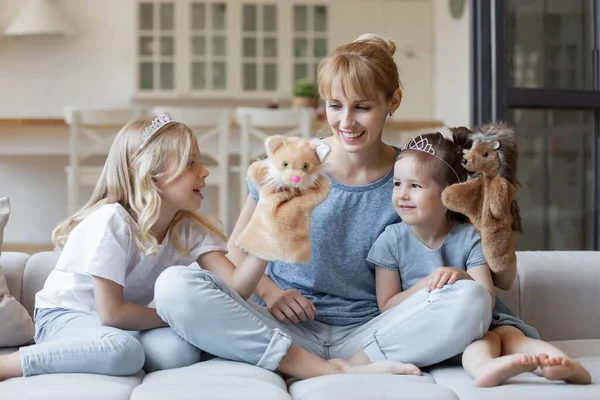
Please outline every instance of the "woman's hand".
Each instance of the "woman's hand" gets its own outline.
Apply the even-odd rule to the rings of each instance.
[[[307,299],[296,289],[292,289],[288,290],[278,290],[268,297],[264,298],[268,309],[276,318],[285,323],[297,323],[301,321],[314,320],[316,308],[312,302]]]
[[[426,285],[427,292],[437,288],[441,288],[447,285],[452,284],[459,280],[467,279],[472,280],[471,276],[465,271],[461,269],[452,267],[440,267],[436,270],[427,277],[427,287]]]

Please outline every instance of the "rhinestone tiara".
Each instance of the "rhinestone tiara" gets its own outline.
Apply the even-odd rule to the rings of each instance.
[[[412,137],[402,148],[402,150],[416,150],[425,152],[435,156],[435,151],[433,147],[426,138],[424,138],[419,134]]]
[[[152,121],[149,127],[144,128],[142,135],[142,141],[139,147],[136,152],[137,155],[140,151],[144,148],[154,135],[159,130],[163,127],[175,121],[168,116],[168,115],[163,113],[156,116]]]
[[[402,151],[409,150],[414,150],[424,152],[429,154],[433,156],[441,161],[449,167],[452,171],[457,179],[457,182],[462,182],[458,174],[452,166],[448,162],[444,160],[440,157],[435,154],[435,150],[429,142],[427,138],[423,138],[421,134],[417,134],[410,139],[402,148]]]

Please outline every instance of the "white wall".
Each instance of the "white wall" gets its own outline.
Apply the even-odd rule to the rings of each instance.
[[[434,119],[443,121],[448,126],[469,126],[471,121],[470,99],[471,95],[470,68],[470,15],[469,2],[466,1],[465,9],[460,19],[453,19],[449,10],[448,1],[437,1],[433,1],[434,25],[434,82],[433,99]]]
[[[135,46],[133,21],[135,8],[132,0],[54,0],[54,3],[73,27],[75,34],[68,37],[0,37],[0,84],[3,94],[0,98],[0,118],[62,116],[63,106],[70,104],[85,106],[125,104],[130,101],[134,86],[132,69]],[[1,0],[0,29],[5,29],[28,0]]]
[[[134,85],[132,69],[135,45],[133,37],[134,5],[132,0],[53,0],[76,32],[72,37],[0,37],[0,118],[37,117],[61,117],[65,105],[97,106],[125,104],[130,101]],[[5,234],[5,243],[49,243],[51,231],[58,221],[66,217],[66,181],[64,168],[67,163],[66,157],[11,157],[1,156],[0,161],[0,196],[11,197],[12,212]],[[5,29],[28,0],[0,0],[0,32]]]

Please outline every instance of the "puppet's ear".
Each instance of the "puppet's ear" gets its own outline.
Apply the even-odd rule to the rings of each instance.
[[[492,144],[492,148],[495,150],[498,150],[500,147],[500,143],[498,141],[494,141],[490,144]]]
[[[310,142],[314,149],[321,163],[323,163],[329,154],[331,150],[329,146],[322,142],[318,140],[312,140]]]
[[[272,156],[276,149],[283,145],[287,138],[285,136],[281,135],[272,135],[274,136],[270,136],[265,139],[265,146],[267,153],[268,156]]]

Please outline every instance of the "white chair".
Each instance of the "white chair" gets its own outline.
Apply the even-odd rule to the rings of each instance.
[[[80,208],[79,197],[80,186],[95,186],[100,175],[102,166],[81,164],[93,156],[106,156],[115,137],[121,128],[129,122],[142,116],[144,112],[140,109],[131,107],[96,109],[81,109],[73,107],[65,107],[65,121],[70,128],[69,133],[69,164],[66,169],[68,189],[68,202],[67,206],[69,214],[72,214]]]
[[[236,120],[240,128],[240,163],[239,167],[240,177],[240,206],[244,204],[248,195],[248,190],[246,182],[246,171],[251,161],[265,154],[264,141],[266,137],[276,134],[280,134],[288,136],[298,136],[307,138],[313,135],[312,128],[315,121],[315,111],[311,108],[275,109],[244,107],[238,107],[235,111]]]
[[[210,175],[206,181],[206,185],[218,187],[218,214],[224,230],[227,235],[230,229],[229,222],[229,204],[230,198],[229,193],[230,181],[229,177],[230,167],[229,152],[230,129],[233,113],[233,109],[223,108],[172,107],[157,107],[152,110],[152,114],[156,115],[162,113],[168,114],[173,119],[186,125],[192,129],[196,137],[203,158],[208,159],[217,164],[209,167]]]

